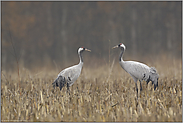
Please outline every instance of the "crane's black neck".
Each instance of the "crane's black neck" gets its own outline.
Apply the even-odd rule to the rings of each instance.
[[[84,51],[82,51],[80,52],[79,53],[80,63],[83,63],[83,58],[82,53]]]
[[[119,56],[119,60],[120,62],[124,60],[123,59],[122,57],[124,52],[124,48],[120,48],[121,50],[121,52]]]

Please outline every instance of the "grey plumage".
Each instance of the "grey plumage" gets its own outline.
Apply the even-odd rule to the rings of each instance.
[[[119,63],[124,70],[131,75],[136,85],[136,90],[138,94],[137,82],[139,79],[140,83],[140,90],[142,90],[142,86],[141,83],[142,81],[146,81],[148,85],[149,81],[152,81],[152,84],[154,84],[154,91],[158,85],[158,81],[159,75],[157,73],[156,69],[154,67],[150,67],[142,63],[134,61],[123,61],[123,58],[122,57],[124,52],[126,48],[125,45],[120,43],[119,45],[113,47],[113,49],[116,48],[120,48],[121,50],[121,52],[119,58]]]
[[[79,48],[78,51],[78,53],[80,60],[79,64],[72,66],[61,71],[58,75],[58,76],[52,84],[54,89],[56,88],[54,87],[59,87],[60,89],[61,90],[65,85],[67,82],[67,90],[69,90],[69,87],[72,86],[79,76],[81,72],[83,64],[83,60],[82,55],[83,51],[91,51],[85,48]]]

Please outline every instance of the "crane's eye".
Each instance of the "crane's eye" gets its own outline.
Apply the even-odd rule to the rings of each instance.
[[[82,47],[84,51],[86,49]]]
[[[117,46],[120,47],[120,44]]]

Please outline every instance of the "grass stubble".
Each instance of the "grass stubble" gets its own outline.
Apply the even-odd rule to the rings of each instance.
[[[110,122],[119,121],[123,122],[134,121],[155,121],[164,122],[168,121],[175,122],[175,121],[182,122],[182,67],[181,60],[169,60],[161,58],[161,60],[157,60],[152,63],[148,62],[154,66],[155,66],[160,76],[158,89],[154,91],[151,81],[147,86],[146,82],[142,82],[142,89],[138,102],[136,99],[136,93],[135,84],[131,76],[124,71],[120,66],[118,62],[114,62],[110,65],[106,65],[95,67],[90,67],[84,66],[80,76],[70,89],[70,96],[64,87],[60,92],[59,88],[53,89],[51,85],[58,73],[58,71],[46,71],[36,74],[31,72],[26,69],[20,69],[20,75],[21,89],[19,89],[19,78],[17,78],[17,73],[2,71],[1,80],[1,122],[24,121],[30,122],[35,121],[48,121],[56,122],[63,121],[67,122],[72,121],[94,121],[101,122],[106,121]],[[19,95],[21,90],[21,96]]]

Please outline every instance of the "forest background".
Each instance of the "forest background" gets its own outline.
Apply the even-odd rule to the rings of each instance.
[[[117,58],[119,54],[119,50],[111,50],[112,47],[120,43],[124,43],[127,47],[124,57],[125,60],[130,60],[145,61],[145,59],[154,60],[152,59],[164,56],[174,59],[181,59],[182,46],[181,37],[182,32],[181,28],[182,17],[181,19],[182,5],[182,1],[172,2],[128,2],[124,1],[114,2],[102,2],[98,1],[94,2],[64,2],[60,1],[56,2],[34,2],[30,1],[26,2],[14,2],[5,1],[1,2],[2,10],[2,50],[2,70],[13,71],[17,69],[15,54],[21,67],[33,70],[43,68],[53,69],[57,68],[59,72],[63,68],[78,63],[77,49],[80,47],[85,47],[92,50],[92,52],[84,54],[84,62],[90,67],[104,64],[113,59]],[[13,42],[14,50],[12,44]]]

